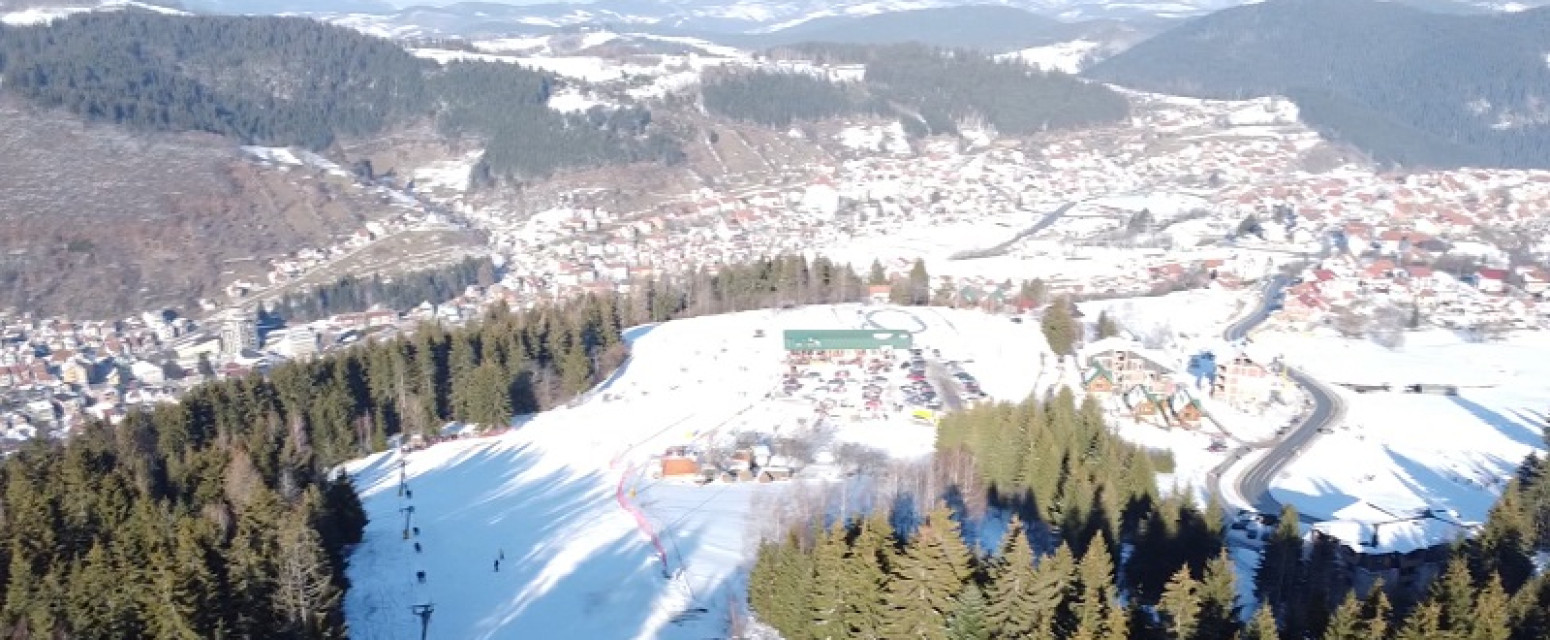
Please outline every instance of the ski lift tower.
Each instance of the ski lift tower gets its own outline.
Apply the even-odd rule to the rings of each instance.
[[[429,622],[434,609],[433,603],[427,603],[425,604],[418,604],[410,606],[412,613],[421,619],[421,628],[420,640],[427,640]]]

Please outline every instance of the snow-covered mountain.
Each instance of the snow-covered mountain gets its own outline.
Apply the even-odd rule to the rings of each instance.
[[[72,14],[96,11],[139,10],[173,14],[186,14],[187,12],[171,7],[173,3],[165,2],[155,3],[132,0],[106,0],[99,2],[85,0],[77,2],[55,1],[0,0],[0,24],[12,26],[22,26],[42,24],[67,17]]]

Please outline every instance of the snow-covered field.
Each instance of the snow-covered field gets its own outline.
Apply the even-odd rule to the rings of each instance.
[[[1261,348],[1282,352],[1287,361],[1328,382],[1460,384],[1459,396],[1341,392],[1347,407],[1346,418],[1334,433],[1320,437],[1273,484],[1274,495],[1322,518],[1363,501],[1393,512],[1432,506],[1455,509],[1467,520],[1483,520],[1505,481],[1529,452],[1543,449],[1542,430],[1546,408],[1550,406],[1550,335],[1520,334],[1498,343],[1470,344],[1443,330],[1407,334],[1405,347],[1391,351],[1369,342],[1332,337],[1266,332],[1254,337]]]
[[[454,192],[464,192],[468,187],[473,168],[478,162],[484,151],[480,150],[471,152],[460,159],[435,161],[415,169],[411,174],[417,189],[427,190],[444,190]]]
[[[747,312],[631,329],[632,358],[617,374],[574,405],[518,421],[517,429],[492,438],[447,442],[411,454],[381,453],[349,464],[372,522],[351,560],[346,608],[353,634],[363,638],[408,638],[419,632],[412,604],[433,603],[432,637],[704,638],[722,634],[729,608],[741,601],[740,571],[751,559],[763,506],[778,493],[807,482],[692,485],[646,479],[645,465],[667,446],[722,437],[735,428],[774,429],[791,418],[792,401],[765,398],[781,377],[782,330],[881,327],[917,331],[916,343],[942,350],[942,358],[961,360],[994,398],[1018,401],[1034,390],[1045,343],[1036,326],[970,311],[844,305]],[[839,439],[878,446],[897,456],[915,456],[931,449],[931,429],[900,418],[844,425]],[[419,538],[404,540],[404,507],[412,505]],[[646,526],[659,538],[672,579],[667,579]],[[401,463],[413,499],[396,494]],[[645,524],[639,525],[629,509],[638,509]]]
[[[322,170],[332,175],[343,177],[347,177],[351,175],[336,163],[308,150],[279,147],[242,146],[242,152],[261,162],[279,166],[307,166]]]
[[[12,26],[23,26],[40,25],[66,18],[73,14],[97,11],[111,11],[127,9],[134,9],[172,15],[190,15],[185,11],[129,0],[105,0],[99,3],[85,3],[81,6],[30,7],[16,11],[0,13],[0,24]]]
[[[1101,44],[1093,41],[1077,39],[1072,41],[1025,49],[997,56],[1000,59],[1012,59],[1019,60],[1035,68],[1045,71],[1056,71],[1075,75],[1091,60]]]
[[[845,127],[836,137],[841,144],[849,148],[877,152],[886,152],[897,155],[908,155],[912,150],[901,123],[896,121],[886,125],[854,125]]]

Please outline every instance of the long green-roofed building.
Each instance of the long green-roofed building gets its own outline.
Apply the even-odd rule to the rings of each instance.
[[[784,330],[784,346],[786,351],[870,351],[886,349],[910,349],[913,344],[912,335],[909,331],[884,329],[876,330],[861,330]]]

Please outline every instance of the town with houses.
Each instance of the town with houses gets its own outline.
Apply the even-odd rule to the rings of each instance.
[[[1221,291],[1249,307],[1272,278],[1281,279],[1266,325],[1290,333],[1385,340],[1422,327],[1454,330],[1484,343],[1512,331],[1550,328],[1550,247],[1541,213],[1550,209],[1550,172],[1485,170],[1390,173],[1353,160],[1298,122],[1295,106],[1277,98],[1225,103],[1128,93],[1134,108],[1129,122],[1095,131],[1042,134],[1034,140],[999,139],[990,131],[951,140],[906,141],[897,123],[851,122],[822,142],[831,160],[786,168],[727,187],[666,196],[638,211],[616,211],[594,204],[591,190],[579,189],[535,210],[513,210],[467,188],[470,162],[440,161],[437,173],[461,167],[461,179],[356,179],[391,203],[395,214],[369,223],[332,246],[308,248],[270,261],[263,281],[232,281],[223,300],[203,302],[195,317],[158,309],[111,321],[0,313],[0,449],[12,451],[35,438],[64,438],[95,421],[118,422],[129,412],[170,401],[204,380],[243,376],[369,340],[408,335],[427,322],[457,327],[498,302],[517,308],[589,293],[626,293],[640,280],[777,255],[800,254],[832,258],[866,277],[875,261],[890,280],[904,279],[919,260],[929,270],[933,305],[979,310],[1031,325],[1049,301],[1139,299],[1199,290]],[[1086,341],[1059,375],[1133,428],[1201,434],[1217,456],[1234,446],[1268,442],[1307,412],[1277,355],[1221,340],[1213,355],[1136,332]],[[374,308],[286,326],[259,326],[256,308],[339,275],[333,268],[388,239],[434,229],[475,230],[500,271],[497,283],[405,309]],[[983,396],[970,373],[929,381],[919,354],[901,394],[881,389],[891,379],[878,374],[854,405],[875,413],[889,407],[920,419]],[[298,175],[348,176],[328,160],[283,149],[253,149],[253,161],[287,166]],[[1445,523],[1446,532],[1415,534],[1444,544],[1466,526]],[[659,472],[700,468],[672,455]],[[1044,300],[1028,300],[1022,284],[1042,282]],[[890,285],[872,284],[871,301],[887,304]],[[1429,516],[1403,520],[1415,529],[1440,526]],[[869,351],[867,357],[877,373],[893,362]],[[1342,519],[1325,527],[1334,536],[1354,525]],[[793,372],[787,394],[808,383]],[[1434,542],[1404,552],[1423,557]],[[842,379],[818,381],[847,390]]]
[[[861,274],[874,259],[897,279],[919,258],[930,267],[937,302],[1007,314],[1031,312],[1013,282],[1039,278],[1051,293],[1080,299],[1153,295],[1200,286],[1247,290],[1276,270],[1293,269],[1276,322],[1304,330],[1326,327],[1362,334],[1346,316],[1392,306],[1406,322],[1469,330],[1542,328],[1550,314],[1550,272],[1544,267],[1550,245],[1499,246],[1501,238],[1543,239],[1536,213],[1550,209],[1550,172],[1483,170],[1393,174],[1342,161],[1296,119],[1296,107],[1283,100],[1217,102],[1134,94],[1131,122],[1095,132],[1049,133],[1034,148],[1019,140],[933,141],[912,150],[894,125],[856,124],[837,134],[835,162],[784,170],[764,184],[682,194],[644,211],[618,212],[585,205],[587,193],[546,211],[514,212],[482,206],[463,188],[382,182],[371,187],[391,197],[400,214],[365,226],[331,247],[307,248],[271,262],[265,282],[232,282],[225,301],[205,302],[200,320],[158,310],[114,321],[0,315],[0,428],[9,447],[43,433],[60,438],[89,420],[113,420],[138,406],[175,400],[180,390],[207,378],[245,375],[277,361],[314,356],[367,336],[387,337],[408,332],[422,322],[462,323],[496,300],[518,306],[590,292],[626,292],[634,280],[774,255],[806,252],[848,262]],[[404,231],[444,226],[481,229],[504,272],[499,284],[409,309],[374,309],[258,334],[250,312],[268,289],[305,278],[353,252]],[[255,160],[341,174],[336,164],[279,149],[254,151]],[[1190,406],[1166,394],[1150,402],[1192,422]],[[1130,375],[1106,360],[1096,376]]]

